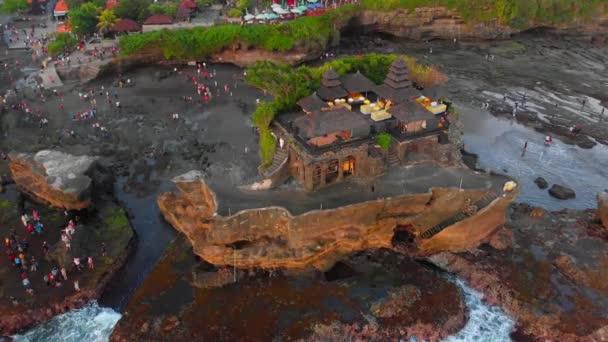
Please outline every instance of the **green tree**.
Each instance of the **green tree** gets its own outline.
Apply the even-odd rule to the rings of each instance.
[[[207,7],[213,4],[213,0],[195,0],[196,3],[199,8]]]
[[[122,18],[129,18],[136,21],[143,22],[149,14],[148,8],[149,4],[148,0],[121,0],[113,9],[117,17]]]
[[[242,10],[244,10],[251,7],[252,3],[252,1],[250,0],[240,0],[238,1],[238,5],[237,7]]]
[[[24,0],[4,0],[4,1],[1,8],[0,7],[0,12],[5,13],[13,13],[24,10],[28,9],[29,7],[28,3]]]
[[[389,150],[391,145],[392,139],[390,135],[386,133],[381,133],[376,137],[376,141],[377,143],[383,151],[387,151]]]
[[[265,128],[260,130],[259,143],[259,152],[262,163],[262,167],[266,168],[270,166],[274,157],[276,150],[276,141],[274,137],[271,133],[269,128]]]
[[[258,106],[252,115],[252,121],[254,125],[261,129],[269,126],[274,117],[276,113],[276,109],[273,103],[265,102],[267,101],[262,101]]]
[[[48,51],[50,55],[55,56],[61,53],[68,52],[78,43],[78,39],[75,38],[72,34],[68,33],[58,33],[53,41],[48,44]]]
[[[150,14],[163,14],[169,16],[174,17],[177,12],[178,7],[177,4],[170,3],[166,4],[165,4],[154,3],[149,5],[148,10]]]
[[[99,9],[95,4],[91,3],[85,3],[80,7],[76,9],[70,10],[68,14],[68,19],[70,24],[72,28],[72,32],[79,35],[89,34],[95,32],[96,27],[97,23],[97,17]]]
[[[100,14],[97,18],[98,20],[96,27],[102,35],[106,34],[114,24],[116,24],[119,20],[111,9],[110,9],[105,8]]]

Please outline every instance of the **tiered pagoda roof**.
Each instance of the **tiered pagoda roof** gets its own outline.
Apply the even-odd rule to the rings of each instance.
[[[332,69],[328,69],[323,75],[321,82],[321,88],[319,88],[318,93],[319,97],[324,100],[327,101],[347,96],[347,93],[342,86],[339,75]]]
[[[412,86],[412,82],[409,79],[409,73],[408,66],[402,58],[398,58],[397,60],[393,62],[390,68],[384,83],[385,84],[395,89],[400,89],[410,87]]]
[[[402,58],[397,58],[391,65],[388,73],[383,84],[375,88],[375,93],[384,98],[389,99],[394,103],[399,103],[410,100],[412,97],[419,96],[419,92],[412,86],[412,83],[409,79],[409,72],[407,64]]]

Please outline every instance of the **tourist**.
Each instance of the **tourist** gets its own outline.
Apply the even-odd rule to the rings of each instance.
[[[37,260],[33,255],[30,260],[30,271],[33,272],[37,271],[39,263],[38,262]]]
[[[65,281],[67,281],[68,280],[67,273],[66,269],[63,266],[60,271],[62,276]]]
[[[107,256],[107,249],[105,243],[102,242],[101,247],[101,253],[103,257]]]
[[[74,287],[75,291],[79,292],[80,290],[79,284],[78,280],[74,280]]]
[[[78,257],[74,257],[73,260],[74,265],[80,272],[82,269],[80,263],[80,258]]]
[[[92,257],[90,256],[88,256],[87,260],[88,268],[91,270],[95,269],[94,268],[94,262]]]
[[[32,210],[32,216],[35,222],[36,221],[40,221],[40,217],[38,211],[36,210]]]
[[[42,246],[43,250],[43,254],[45,254],[46,255],[49,251],[48,243],[45,241],[43,241]]]
[[[43,228],[43,224],[41,222],[37,222],[35,226],[34,227],[37,234],[42,234]]]
[[[552,144],[552,140],[551,136],[546,136],[545,139],[545,145],[550,146]]]
[[[21,220],[24,226],[27,227],[28,221],[28,217],[26,213],[23,213],[21,217]]]
[[[528,141],[526,140],[524,144],[523,151],[527,151],[528,147]]]

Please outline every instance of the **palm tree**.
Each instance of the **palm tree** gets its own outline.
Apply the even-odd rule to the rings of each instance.
[[[118,22],[119,20],[111,9],[104,9],[99,15],[97,18],[98,22],[96,26],[102,36],[106,34],[114,24]]]

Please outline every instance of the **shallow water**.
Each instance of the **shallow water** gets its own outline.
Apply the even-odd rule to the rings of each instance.
[[[553,145],[548,147],[544,145],[544,135],[524,126],[509,120],[481,113],[479,109],[464,105],[459,105],[462,120],[465,126],[464,141],[467,151],[479,154],[480,168],[493,170],[513,176],[518,180],[522,187],[517,201],[543,207],[550,210],[559,210],[564,208],[583,209],[596,207],[596,194],[608,187],[608,146],[598,145],[591,149],[583,149],[579,147],[565,144],[555,138]],[[572,188],[576,193],[576,199],[563,201],[551,197],[546,190],[541,190],[532,182],[539,176],[544,177],[550,185],[557,183]],[[523,155],[523,145],[528,140],[528,150]]]

